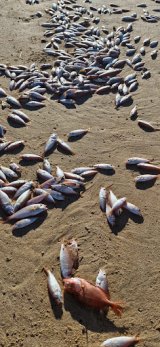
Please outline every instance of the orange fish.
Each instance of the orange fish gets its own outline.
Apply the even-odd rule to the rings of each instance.
[[[117,316],[121,316],[121,315],[123,311],[123,307],[121,302],[116,302],[110,301],[107,297],[106,293],[100,288],[92,284],[81,278],[76,277],[78,278],[68,278],[63,280],[65,293],[66,292],[73,294],[81,303],[82,303],[92,308],[105,311],[108,306],[111,307],[114,312]]]

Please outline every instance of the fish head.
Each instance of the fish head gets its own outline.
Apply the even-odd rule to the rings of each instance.
[[[80,292],[81,288],[81,283],[80,279],[76,278],[65,278],[67,279],[63,279],[64,289],[67,292],[71,293],[75,293],[75,294],[79,292]]]

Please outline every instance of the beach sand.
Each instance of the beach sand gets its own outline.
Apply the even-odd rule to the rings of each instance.
[[[67,135],[71,130],[90,127],[90,132],[80,140],[71,144],[75,152],[75,156],[68,156],[55,151],[49,158],[55,175],[56,164],[67,172],[75,167],[92,165],[98,162],[110,163],[115,166],[116,173],[112,176],[98,174],[86,184],[86,190],[78,200],[62,209],[58,208],[50,209],[44,222],[28,232],[12,233],[10,224],[0,224],[0,267],[1,271],[0,288],[1,295],[0,306],[0,347],[44,347],[48,346],[69,347],[98,347],[105,339],[115,336],[140,334],[144,340],[139,346],[158,347],[160,336],[160,257],[160,223],[159,219],[160,195],[160,184],[158,180],[150,189],[136,189],[134,181],[137,172],[125,169],[125,161],[130,157],[138,156],[153,159],[159,164],[160,152],[159,132],[148,133],[139,128],[136,121],[132,121],[129,116],[130,111],[135,104],[137,105],[139,118],[160,125],[159,111],[160,107],[160,57],[153,61],[150,56],[151,49],[146,47],[145,64],[151,72],[151,78],[143,81],[138,73],[139,88],[133,95],[134,102],[132,106],[115,109],[115,95],[111,93],[103,96],[95,95],[74,109],[67,109],[62,105],[52,100],[47,100],[45,108],[32,112],[27,112],[32,122],[25,128],[12,128],[7,121],[8,109],[1,110],[1,123],[7,127],[7,140],[25,140],[25,148],[23,153],[43,154],[44,143],[55,130],[62,139],[67,140]],[[71,236],[77,239],[81,261],[76,275],[94,283],[99,269],[104,268],[107,274],[112,300],[124,302],[126,308],[121,318],[116,317],[112,311],[105,317],[79,304],[71,297],[65,298],[62,312],[52,307],[48,295],[46,277],[42,270],[44,265],[52,270],[63,288],[60,273],[59,254],[61,241]],[[49,7],[52,1],[43,1],[38,5],[32,6],[26,5],[24,0],[0,0],[0,21],[1,25],[0,44],[0,63],[15,65],[21,64],[29,65],[34,62],[38,66],[43,63],[54,61],[42,52],[44,45],[41,41],[44,31],[40,24],[48,19],[44,9]],[[113,184],[112,189],[118,197],[125,197],[141,209],[143,221],[127,215],[120,219],[115,233],[111,232],[105,217],[100,210],[98,196],[100,187]],[[160,28],[159,23],[152,24],[146,23],[139,19],[133,26],[132,38],[141,34],[141,42],[136,46],[140,48],[144,38],[159,39]],[[111,31],[113,27],[122,26],[121,15],[102,16],[102,22]],[[36,180],[37,165],[22,166],[22,178]],[[114,1],[124,8],[129,8],[140,16],[144,11],[136,6],[140,1],[123,1]],[[0,164],[8,166],[12,159],[18,163],[20,154],[14,155],[1,155]],[[9,79],[0,76],[0,86],[17,98],[17,91],[9,92]],[[152,1],[146,0],[149,11],[160,6]],[[42,11],[43,17],[34,19],[30,16],[38,11]],[[101,6],[104,1],[95,1],[94,6]],[[126,74],[131,72],[129,67],[124,69]]]

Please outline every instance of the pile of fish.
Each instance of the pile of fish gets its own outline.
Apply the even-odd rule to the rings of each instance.
[[[112,190],[106,190],[106,188],[102,187],[100,188],[99,197],[99,202],[101,211],[105,213],[106,215],[107,220],[110,226],[113,227],[116,225],[116,217],[118,217],[122,212],[126,210],[135,215],[142,217],[142,215],[140,209],[132,203],[128,202],[126,197],[121,198],[117,198],[115,194],[114,194]]]
[[[78,301],[84,305],[88,306],[95,309],[99,311],[107,312],[108,306],[112,309],[116,315],[121,316],[123,311],[123,307],[121,302],[114,302],[110,299],[110,295],[105,271],[100,269],[100,270],[97,276],[95,285],[82,278],[78,277],[72,277],[79,265],[79,261],[78,248],[77,242],[73,239],[64,241],[61,245],[60,256],[60,262],[61,274],[63,281],[64,288],[64,292],[72,294]],[[47,278],[48,290],[50,295],[55,301],[57,305],[62,305],[63,299],[61,288],[54,275],[50,270],[44,268],[45,273],[47,274]]]
[[[143,173],[143,174],[138,176],[134,179],[137,186],[139,186],[139,184],[145,184],[148,182],[152,182],[154,183],[159,177],[160,179],[160,166],[155,165],[150,163],[153,162],[153,159],[149,159],[136,157],[132,157],[134,158],[129,158],[126,162],[126,167],[132,169],[136,169]]]
[[[29,67],[23,65],[13,66],[0,64],[0,76],[5,76],[10,79],[9,87],[10,91],[17,90],[21,95],[17,98],[7,94],[4,90],[0,89],[0,97],[6,97],[6,102],[1,103],[3,107],[20,108],[37,109],[45,106],[48,99],[44,94],[49,94],[51,99],[53,99],[68,107],[76,106],[75,104],[83,101],[95,94],[106,94],[117,91],[115,102],[116,108],[132,103],[132,93],[138,89],[138,83],[137,76],[141,74],[142,79],[146,79],[150,77],[150,72],[145,66],[145,62],[141,59],[145,52],[145,46],[149,46],[153,48],[157,47],[159,41],[151,41],[149,37],[144,42],[138,53],[136,45],[140,40],[140,36],[134,37],[134,45],[131,41],[131,33],[133,30],[132,22],[128,24],[127,29],[122,26],[110,32],[103,25],[102,28],[92,25],[100,22],[100,18],[93,15],[96,11],[100,14],[105,14],[109,12],[104,5],[99,10],[92,6],[88,8],[77,4],[76,0],[60,0],[45,11],[49,16],[49,21],[41,24],[45,30],[42,42],[45,42],[44,53],[54,58],[53,64],[49,63],[41,64],[40,71],[34,63]],[[22,120],[14,116],[12,111],[12,116],[8,117],[24,126],[27,120],[26,120],[18,114]],[[127,75],[123,69],[126,67],[132,69],[132,74]],[[151,51],[151,57],[156,58],[158,50]],[[121,56],[122,51],[122,47],[126,47],[126,57]],[[137,21],[137,16],[134,14],[129,17]],[[118,12],[117,6],[115,5],[116,10],[112,8],[112,12]],[[129,21],[127,15],[122,21]]]
[[[52,176],[52,169],[49,161],[45,157],[44,159],[40,156],[33,154],[25,154],[20,157],[24,160],[35,161],[43,161],[43,168],[37,169],[37,181],[28,181],[20,179],[21,173],[21,169],[19,165],[15,163],[11,163],[9,168],[2,166],[0,168],[0,202],[1,208],[4,213],[4,220],[7,222],[13,222],[17,221],[13,226],[13,230],[24,228],[38,221],[40,213],[47,211],[47,205],[56,206],[66,201],[70,202],[70,199],[78,199],[81,192],[85,191],[85,181],[94,177],[98,172],[103,173],[114,173],[114,167],[110,164],[98,164],[88,167],[81,167],[72,169],[71,172],[64,172],[58,165],[56,168],[56,176]]]

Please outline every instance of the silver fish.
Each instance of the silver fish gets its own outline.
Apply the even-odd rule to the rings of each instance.
[[[37,221],[39,217],[29,217],[31,218],[27,218],[20,220],[13,225],[12,230],[12,231],[16,231],[15,230],[24,228],[32,224],[36,221]]]
[[[6,193],[1,190],[0,191],[0,203],[2,208],[6,214],[10,216],[11,215],[13,214],[14,210],[13,205],[12,207],[11,201]]]
[[[25,207],[13,214],[9,217],[8,216],[7,221],[11,221],[15,219],[17,219],[17,220],[26,218],[35,216],[43,212],[47,211],[47,209],[46,205],[42,204],[36,204],[28,206]]]

